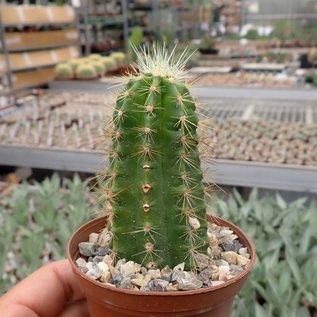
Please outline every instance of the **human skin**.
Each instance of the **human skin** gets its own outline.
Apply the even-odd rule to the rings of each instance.
[[[44,266],[19,283],[7,293],[0,298],[0,311],[1,316],[12,317],[89,317],[88,307],[84,295],[81,291],[73,275],[70,265],[67,260],[60,260]]]

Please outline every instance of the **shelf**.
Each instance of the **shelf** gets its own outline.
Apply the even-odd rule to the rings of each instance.
[[[149,26],[144,26],[136,24],[137,25],[131,26],[128,27],[129,32],[135,27],[137,26],[142,28],[143,32],[152,32],[156,31],[153,27]]]
[[[92,49],[91,53],[95,53],[102,54],[110,53],[116,51],[122,51],[124,50],[124,46],[122,45],[117,45],[119,46],[115,46],[111,48],[109,48],[105,50],[96,50],[93,46]]]
[[[197,97],[205,102],[206,100],[215,98],[228,100],[232,99],[243,100],[272,100],[276,101],[281,100],[285,101],[289,100],[293,102],[298,101],[311,101],[316,102],[317,98],[317,89],[278,89],[256,88],[239,88],[241,87],[234,88],[222,87],[200,86],[194,87],[192,89],[192,93]],[[55,81],[50,84],[50,89],[55,89],[93,91],[98,91],[112,88],[100,82],[94,82],[64,81]]]
[[[317,193],[317,167],[313,167],[290,165],[285,165],[224,160],[214,160],[213,164],[202,165],[203,169],[208,169],[207,178],[207,182],[213,181],[220,185],[226,185],[252,187]],[[59,149],[55,149],[35,148],[19,146],[8,146],[0,145],[0,164],[5,165],[44,168],[51,169],[95,173],[100,172],[108,163],[104,159],[104,153],[95,151],[79,151]]]
[[[99,24],[108,25],[123,24],[124,22],[124,16],[122,15],[118,16],[110,16],[106,17],[100,16],[89,16],[87,20],[88,24]]]
[[[50,31],[30,32],[8,32],[4,34],[4,39],[6,48],[8,52],[20,52],[40,50],[58,48],[60,48],[72,45],[77,45],[78,41],[78,33],[77,29],[72,28],[65,30]]]
[[[77,42],[72,42],[74,43],[68,44],[54,45],[42,46],[38,47],[34,47],[26,49],[20,48],[22,49],[11,49],[7,52],[10,53],[18,53],[25,52],[27,49],[27,52],[38,51],[44,50],[64,48],[69,47],[71,44],[76,46]]]
[[[72,46],[68,45],[68,46],[45,51],[35,51],[19,53],[13,53],[8,55],[11,72],[18,72],[45,67],[54,66],[58,63],[69,59],[74,57],[78,57],[79,54],[77,46]],[[8,71],[5,67],[5,63],[1,63],[4,67],[0,68],[0,71],[4,73]],[[4,59],[4,55],[0,55],[0,61]]]
[[[255,71],[274,72],[280,72],[285,70],[286,66],[285,64],[266,63],[247,63],[243,65],[242,65],[241,69],[245,71]]]
[[[137,11],[144,11],[146,12],[154,10],[151,4],[147,5],[139,4],[132,4],[128,7],[132,10]],[[170,6],[168,5],[159,5],[154,9],[165,10],[170,9]],[[156,1],[158,0],[154,0]]]
[[[106,83],[102,82],[99,80],[91,81],[87,81],[83,80],[79,81],[74,80],[68,81],[60,80],[62,81],[54,81],[50,82],[49,86],[51,90],[57,90],[78,91],[87,91],[100,92],[104,92],[111,89],[111,84]]]
[[[62,61],[78,56],[78,36],[76,16],[73,7],[69,5],[58,6],[54,5],[3,5],[0,11],[1,26],[0,30],[1,34],[1,47],[3,54],[0,55],[0,71],[7,75],[7,85],[10,89],[12,93],[29,87],[33,87],[45,85],[54,78],[54,71],[53,66]],[[37,27],[37,29],[19,32],[15,29],[28,26]],[[38,29],[44,26],[51,26],[55,29],[45,30]],[[16,31],[10,30],[11,26]]]
[[[18,73],[27,72],[31,70],[43,69],[44,68],[49,67],[53,67],[57,64],[55,63],[49,63],[51,64],[39,65],[26,67],[20,68],[18,68],[11,70],[13,74]]]
[[[22,27],[36,27],[38,28],[50,26],[59,27],[73,26],[74,22],[52,22],[48,22],[46,23],[27,23],[9,24],[4,24],[5,29],[6,28],[11,27],[11,28]]]
[[[13,76],[13,91],[18,91],[27,88],[34,87],[46,84],[54,79],[54,68],[52,67],[48,67],[46,68],[42,68],[35,70],[26,71],[15,73]]]
[[[193,87],[192,91],[195,95],[201,99],[219,98],[222,99],[234,99],[273,100],[308,101],[312,101],[316,102],[317,98],[317,89],[278,89],[256,88],[239,88],[216,87],[207,86],[203,87]]]
[[[75,13],[72,7],[68,5],[60,6],[53,6],[31,5],[25,5],[19,6],[11,5],[6,5],[1,7],[1,20],[4,27],[31,26],[36,26],[55,25],[53,26],[73,24],[75,23]]]

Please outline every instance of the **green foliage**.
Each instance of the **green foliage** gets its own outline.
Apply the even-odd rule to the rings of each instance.
[[[317,73],[308,73],[305,77],[306,82],[312,84],[312,85],[317,87]]]
[[[176,32],[174,28],[170,26],[171,27],[165,28],[167,29],[162,30],[160,36],[161,42],[166,43],[167,47],[169,48],[173,48],[174,44],[175,46]]]
[[[287,62],[286,61],[291,59],[291,58],[287,53],[283,52],[269,52],[264,56],[267,58],[268,62],[283,63]]]
[[[136,47],[140,46],[142,44],[143,40],[143,30],[140,26],[136,26],[131,29],[131,34],[129,38],[129,42],[135,46]]]
[[[14,187],[11,195],[0,194],[0,223],[1,227],[0,234],[0,271],[2,275],[0,279],[0,293],[5,292],[13,284],[17,281],[21,280],[46,262],[62,258],[65,258],[65,250],[68,239],[77,227],[89,219],[92,211],[95,210],[93,206],[88,207],[87,182],[82,182],[77,175],[71,180],[62,180],[55,174],[51,179],[47,179],[40,183],[35,183],[32,187],[25,183]]]
[[[249,234],[255,243],[257,251],[257,261],[249,279],[234,303],[233,317],[312,317],[308,310],[316,311],[317,303],[317,277],[315,273],[317,269],[317,207],[315,202],[309,206],[304,198],[287,204],[280,196],[258,199],[255,189],[246,200],[235,190],[226,201],[218,199],[216,212],[221,216],[234,222]],[[0,194],[0,264],[0,270],[2,275],[0,279],[0,293],[6,292],[14,283],[42,265],[46,254],[50,254],[48,261],[65,257],[65,249],[67,241],[72,232],[82,223],[86,221],[94,210],[94,201],[88,200],[87,195],[87,182],[82,182],[77,176],[72,180],[61,180],[56,176],[42,183],[38,183],[31,187],[27,184],[17,185],[9,195]],[[39,217],[40,212],[45,214],[46,206],[56,215],[55,230],[47,221],[50,216]],[[19,267],[9,271],[5,270],[11,262],[10,257],[6,256],[10,251],[14,252]],[[37,223],[33,218],[34,213],[41,223]],[[42,235],[43,240],[37,238]]]
[[[271,37],[277,38],[283,42],[291,41],[298,41],[304,44],[312,44],[316,43],[317,37],[317,24],[312,24],[307,21],[306,22],[290,21],[286,21],[282,20],[275,23]]]
[[[288,204],[280,196],[257,199],[257,191],[253,190],[248,200],[243,200],[236,190],[227,202],[219,201],[218,208],[223,217],[235,223],[247,232],[257,248],[257,261],[246,284],[235,303],[235,310],[234,317],[252,317],[309,316],[309,306],[317,308],[317,293],[316,289],[317,277],[314,273],[317,269],[317,208],[316,203],[307,208],[305,199],[300,199]]]
[[[227,33],[229,34],[225,34],[223,37],[223,39],[228,40],[237,40],[237,41],[241,39],[240,35],[237,33]]]
[[[277,38],[283,42],[289,41],[293,41],[301,38],[302,32],[302,27],[298,22],[281,20],[282,21],[277,21],[274,25],[273,31],[272,32],[272,36],[273,38]]]
[[[256,40],[260,38],[260,37],[257,30],[256,29],[252,29],[248,31],[245,37],[250,40]]]
[[[199,48],[206,50],[209,49],[214,49],[216,45],[216,43],[215,39],[208,35],[205,35],[201,40],[201,42]]]

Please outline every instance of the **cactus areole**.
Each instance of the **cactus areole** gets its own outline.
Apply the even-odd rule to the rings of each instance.
[[[198,146],[199,140],[197,132],[198,119],[196,111],[196,104],[186,85],[184,68],[187,58],[185,52],[178,61],[173,61],[173,52],[168,52],[164,46],[156,45],[150,49],[138,53],[138,74],[129,76],[125,87],[118,95],[112,121],[112,142],[109,154],[109,166],[102,189],[103,197],[105,201],[105,212],[108,217],[108,227],[113,234],[112,247],[117,256],[140,263],[145,266],[162,268],[166,265],[172,267],[184,261],[187,269],[194,269],[198,253],[207,253],[208,244],[205,193]]]

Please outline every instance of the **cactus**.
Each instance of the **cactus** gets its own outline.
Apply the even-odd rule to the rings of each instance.
[[[106,71],[104,64],[100,61],[93,60],[91,63],[95,69],[97,73],[99,76],[103,76],[105,73],[105,69]]]
[[[317,48],[315,47],[311,48],[308,52],[308,61],[313,65],[315,65],[317,62]]]
[[[108,218],[108,228],[113,233],[112,246],[113,250],[118,257],[133,260],[149,267],[173,266],[185,262],[186,268],[194,268],[197,254],[206,253],[208,248],[205,192],[198,148],[198,144],[196,104],[184,81],[184,66],[187,60],[185,52],[177,62],[172,61],[172,55],[165,47],[157,44],[151,49],[144,49],[141,53],[137,51],[138,59],[139,75],[129,75],[126,87],[118,95],[112,121],[112,144],[109,150],[109,168],[103,177],[104,181],[101,186],[102,197],[104,201],[104,211]]]
[[[114,58],[114,59],[119,67],[124,67],[126,64],[126,55],[122,52],[115,52],[111,54],[110,57]]]
[[[136,58],[137,58],[135,51],[132,46],[136,47],[140,47],[142,45],[144,38],[143,33],[143,29],[139,26],[133,26],[131,30],[131,34],[129,37],[129,43],[131,43],[132,44],[128,46],[127,56],[127,60],[128,58],[129,62],[136,62]]]
[[[106,71],[113,71],[117,70],[118,67],[116,62],[114,58],[110,57],[103,57],[101,60],[102,63],[104,64]]]
[[[72,66],[74,72],[75,72],[78,66],[82,63],[82,59],[78,58],[74,58],[70,59],[68,63]]]
[[[76,77],[80,79],[93,79],[97,77],[98,75],[94,66],[90,64],[86,63],[79,65],[76,70]]]
[[[71,79],[75,76],[74,75],[72,66],[68,63],[61,63],[56,65],[54,70],[55,74],[56,77],[60,79]]]
[[[88,57],[89,60],[100,61],[100,59],[103,57],[101,55],[97,54],[90,54]]]
[[[82,57],[81,59],[80,57],[81,64],[85,64],[83,63],[88,64],[86,63],[90,64],[92,60],[88,57]]]

